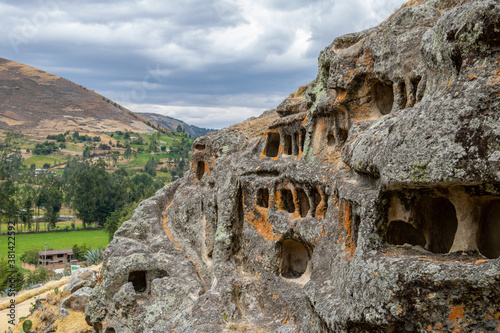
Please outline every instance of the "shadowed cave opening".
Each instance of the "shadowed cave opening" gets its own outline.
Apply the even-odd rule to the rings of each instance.
[[[196,177],[200,182],[205,172],[205,162],[203,161],[198,161],[197,166],[196,173]]]
[[[146,271],[135,271],[129,273],[128,282],[132,282],[135,292],[141,293],[146,291],[147,288]]]
[[[300,143],[299,137],[299,133],[294,133],[293,150],[293,154],[295,155],[299,155],[299,141]]]
[[[391,112],[394,101],[394,93],[392,85],[385,84],[377,80],[372,89],[372,94],[374,98],[377,107],[379,111],[382,115],[386,115]]]
[[[425,237],[422,230],[415,228],[410,224],[403,221],[397,220],[391,222],[388,227],[387,232],[387,240],[389,244],[396,245],[405,245],[403,244],[418,245],[424,247],[426,243]]]
[[[203,144],[197,144],[193,147],[197,150],[203,150],[207,147]]]
[[[310,192],[313,205],[311,212],[313,218],[314,217],[316,216],[316,211],[321,202],[321,196],[316,188],[312,188]]]
[[[327,145],[330,146],[334,146],[336,143],[335,137],[333,133],[331,132],[329,132],[327,136]]]
[[[289,213],[294,213],[295,211],[295,207],[293,199],[293,194],[291,190],[286,189],[282,189],[280,190],[281,198],[281,202],[279,206],[281,210],[285,211]]]
[[[268,208],[269,206],[269,190],[266,188],[260,188],[257,193],[257,205],[261,207]]]
[[[292,142],[292,136],[288,134],[286,134],[285,137],[284,154],[288,155],[292,155],[293,151]]]
[[[400,82],[398,85],[399,96],[400,100],[400,108],[403,109],[406,107],[407,103],[407,96],[406,83],[404,82]]]
[[[434,253],[448,253],[450,250],[453,244],[458,225],[455,208],[451,202],[447,199],[442,197],[435,197],[431,198],[423,198],[419,200],[415,208],[416,216],[416,225],[422,229],[426,240],[426,249]]]
[[[304,245],[297,241],[292,239],[286,239],[281,243],[279,256],[280,262],[280,273],[282,277],[287,278],[297,278],[302,276],[306,272],[308,264],[310,259],[309,254],[307,250]]]
[[[480,230],[477,243],[479,251],[481,254],[490,259],[495,259],[500,257],[500,200],[492,200],[485,208],[481,217],[480,224]]]
[[[418,87],[420,83],[421,79],[421,77],[419,76],[412,79],[411,78],[412,92],[415,97],[415,102],[417,102],[421,100],[423,96],[420,96],[419,94]],[[421,92],[420,93],[421,95]]]
[[[303,127],[301,130],[301,134],[300,147],[302,152],[304,152],[305,143],[306,137],[306,131]]]
[[[309,199],[307,195],[303,189],[299,188],[297,189],[296,190],[297,198],[299,206],[300,214],[302,218],[306,217],[310,209],[310,206]]]
[[[105,331],[105,333],[116,333],[115,329],[113,328],[107,328]]]
[[[280,134],[278,133],[268,133],[267,138],[266,152],[266,156],[273,157],[274,157],[278,156],[280,143]]]

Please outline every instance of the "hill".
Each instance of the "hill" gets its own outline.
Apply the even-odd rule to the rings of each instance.
[[[200,136],[204,136],[209,133],[217,130],[212,129],[202,128],[192,125],[190,125],[182,121],[168,116],[164,116],[159,114],[153,113],[141,113],[141,116],[158,125],[168,130],[175,131],[180,124],[185,132],[189,134],[191,137]]]
[[[0,58],[0,129],[16,131],[27,135],[44,137],[48,134],[59,133],[67,130],[98,133],[120,131],[147,132],[150,127],[146,125],[144,119],[114,102],[86,88],[60,77],[27,65]]]

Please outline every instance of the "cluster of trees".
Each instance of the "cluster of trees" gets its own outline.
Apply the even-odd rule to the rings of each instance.
[[[54,135],[48,135],[46,138],[49,140],[54,140],[58,142],[66,142],[67,139],[72,139],[76,141],[85,142],[101,142],[101,137],[97,136],[92,137],[88,135],[80,135],[78,131],[73,132],[71,136],[69,131],[64,132],[66,133],[62,133]]]
[[[49,140],[54,140],[58,142],[66,142],[65,134],[58,134],[56,135],[49,135],[45,138]]]
[[[138,173],[132,170],[120,168],[113,172],[107,172],[105,161],[101,159],[94,163],[76,158],[69,159],[62,175],[41,173],[35,176],[35,168],[33,164],[29,169],[22,165],[22,155],[18,151],[11,154],[3,153],[0,159],[0,227],[2,222],[14,222],[17,226],[29,231],[40,231],[40,219],[34,219],[36,210],[43,209],[45,220],[49,229],[55,229],[63,203],[74,209],[78,218],[83,221],[83,228],[88,228],[93,224],[97,227],[105,227],[111,231],[116,229],[116,213],[110,229],[106,227],[106,221],[113,213],[135,206],[143,199],[153,195],[160,188],[164,185],[163,180],[153,179],[156,165],[154,160],[147,165],[148,173]]]
[[[108,230],[106,223],[108,218],[115,212],[119,212],[127,205],[131,206],[136,205],[143,199],[153,195],[159,189],[164,185],[163,181],[153,179],[153,177],[144,173],[139,173],[133,174],[124,168],[120,168],[113,172],[106,172],[104,160],[100,159],[96,163],[92,164],[86,161],[80,161],[75,159],[68,162],[64,170],[63,179],[66,185],[65,191],[65,202],[77,211],[77,217],[83,221],[83,227],[87,229],[93,222],[96,227],[104,227]]]
[[[80,135],[78,131],[76,131],[72,134],[72,138],[76,141],[85,142],[100,142],[101,140],[102,139],[98,136],[91,137],[88,135]]]
[[[59,149],[60,148],[64,148],[66,147],[64,143],[61,143],[57,146],[55,142],[50,142],[46,141],[43,143],[37,143],[33,149],[33,153],[37,155],[47,155]]]

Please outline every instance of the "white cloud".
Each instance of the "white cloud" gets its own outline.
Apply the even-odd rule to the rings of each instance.
[[[112,0],[105,2],[94,0],[83,1],[55,0],[20,0],[7,4],[0,0],[0,11],[3,15],[0,46],[5,52],[2,56],[33,65],[42,64],[45,69],[84,85],[90,89],[106,93],[107,97],[127,104],[133,111],[156,110],[202,127],[221,127],[259,114],[265,109],[277,106],[279,102],[301,84],[305,84],[316,76],[316,60],[319,52],[341,34],[358,31],[376,25],[390,15],[405,0],[312,0],[307,2],[296,0],[172,0],[167,2],[160,0]],[[27,23],[39,12],[46,13],[47,19],[38,26],[35,33],[21,43],[15,53],[6,37],[10,31],[23,35]],[[164,73],[164,81],[148,86],[140,100],[121,98],[141,89],[148,67],[159,67]],[[55,1],[58,5],[49,10],[46,1]]]
[[[251,117],[258,116],[263,113],[266,109],[233,106],[229,107],[214,107],[192,106],[159,105],[149,104],[124,104],[125,107],[135,112],[142,113],[156,113],[182,120],[187,123],[200,127],[220,129],[245,120]]]

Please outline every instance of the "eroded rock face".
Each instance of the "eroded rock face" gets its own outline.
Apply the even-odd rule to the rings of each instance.
[[[500,330],[500,4],[494,0],[469,1],[435,0],[404,6],[378,27],[338,38],[320,54],[318,77],[308,85],[306,93],[298,92],[283,102],[277,111],[200,138],[194,143],[193,166],[184,178],[169,185],[141,204],[130,220],[121,227],[106,250],[103,270],[86,309],[87,320],[100,332],[211,332],[243,330],[269,332],[340,332],[491,331]]]

